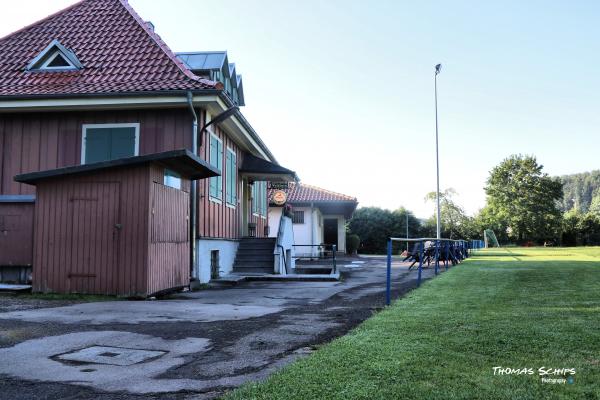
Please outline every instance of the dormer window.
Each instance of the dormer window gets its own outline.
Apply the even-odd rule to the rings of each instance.
[[[48,46],[33,59],[27,67],[26,70],[31,71],[68,71],[81,69],[83,66],[74,53],[74,52],[64,46],[57,40],[53,40]]]

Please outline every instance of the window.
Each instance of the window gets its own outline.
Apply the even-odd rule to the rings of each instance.
[[[252,204],[252,212],[259,215],[266,216],[267,212],[267,186],[265,181],[255,181],[253,184],[252,195],[253,199]]]
[[[82,152],[81,160],[82,164],[86,164],[123,158],[137,156],[139,149],[139,123],[129,123],[125,124],[83,124]]]
[[[304,211],[293,211],[293,215],[292,220],[293,224],[304,224]]]
[[[84,67],[83,66],[76,56],[74,52],[64,46],[58,41],[58,40],[54,40],[32,60],[26,68],[27,71],[59,71],[78,70]]]
[[[222,142],[219,138],[212,134],[210,136],[210,165],[216,168],[220,172],[222,172],[223,159],[223,146]],[[222,194],[223,190],[222,185],[223,181],[222,176],[216,176],[210,178],[209,188],[209,192],[210,198],[218,200],[222,200]]]
[[[232,205],[236,205],[237,199],[237,172],[236,155],[234,151],[228,148],[226,158],[226,203]]]
[[[164,174],[164,185],[167,186],[177,189],[181,190],[181,176],[177,173],[171,170],[167,169],[165,169]]]

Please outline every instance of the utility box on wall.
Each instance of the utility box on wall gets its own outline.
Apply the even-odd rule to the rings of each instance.
[[[36,186],[32,285],[35,292],[103,294],[126,296],[145,296],[189,285],[190,273],[190,181],[218,175],[217,171],[187,150],[177,150],[27,174],[16,176],[15,180]]]

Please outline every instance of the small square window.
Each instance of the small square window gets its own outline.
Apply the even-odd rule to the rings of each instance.
[[[167,169],[165,169],[164,176],[164,185],[167,186],[180,190],[181,190],[181,176],[177,173],[171,170]]]
[[[304,211],[293,211],[293,215],[292,220],[293,224],[304,224]]]

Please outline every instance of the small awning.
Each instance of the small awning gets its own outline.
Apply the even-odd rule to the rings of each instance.
[[[107,169],[122,168],[144,164],[146,163],[157,162],[181,174],[185,177],[194,180],[207,178],[220,175],[219,171],[214,168],[188,150],[183,149],[177,150],[105,161],[36,172],[29,173],[18,175],[14,177],[15,181],[34,185],[41,180],[69,175],[88,173]]]
[[[250,178],[252,180],[259,181],[282,182],[293,182],[298,180],[296,173],[279,165],[265,160],[247,153],[246,152],[240,170],[240,174],[244,177]]]

